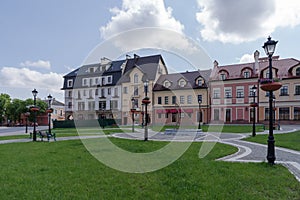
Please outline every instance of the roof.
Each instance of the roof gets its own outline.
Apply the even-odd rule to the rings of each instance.
[[[177,73],[161,75],[154,86],[153,91],[171,90],[182,89],[193,89],[206,88],[207,86],[207,81],[210,75],[211,70],[204,70],[202,71],[195,71],[189,72]],[[205,81],[206,82],[202,85],[204,86],[199,86],[196,84],[196,80],[198,77],[202,77]],[[180,79],[184,79],[187,83],[184,87],[179,86],[178,82]],[[164,85],[164,81],[167,80],[172,83],[171,84],[170,87],[166,88]]]
[[[54,98],[53,98],[51,102],[51,105],[54,106],[64,106],[65,104],[59,101]],[[43,99],[45,100],[41,100],[48,104],[49,103],[48,99]]]
[[[242,72],[243,69],[248,68],[252,70],[253,73],[255,66],[255,62],[250,62],[252,63],[235,64],[231,65],[218,66],[216,65],[213,69],[213,71],[211,75],[211,80],[219,80],[219,76],[220,72],[224,71],[228,73],[228,75],[225,80],[232,79],[237,79],[244,78],[241,72]],[[300,61],[292,58],[283,59],[279,59],[278,55],[277,58],[276,56],[272,61],[272,67],[278,70],[277,73],[278,77],[282,78],[286,78],[290,76],[289,72],[290,68],[300,64]],[[260,58],[258,62],[258,66],[260,74],[263,70],[264,70],[269,66],[269,62],[268,58]],[[249,78],[257,78],[258,74],[256,72]]]

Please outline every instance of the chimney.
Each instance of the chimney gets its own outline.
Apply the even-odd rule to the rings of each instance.
[[[105,57],[104,57],[102,58],[101,59],[101,65],[105,65],[111,62],[111,60]]]
[[[258,50],[257,49],[254,53],[254,66],[253,71],[256,75],[258,73],[259,69],[259,56],[260,54]]]
[[[215,60],[213,64],[214,64],[214,68],[219,67],[218,65],[219,63]]]

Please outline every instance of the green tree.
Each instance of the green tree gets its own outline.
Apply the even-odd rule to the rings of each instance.
[[[11,99],[9,95],[7,94],[1,93],[0,96],[0,124],[3,125],[1,124],[5,123],[6,112],[7,108],[11,101]]]

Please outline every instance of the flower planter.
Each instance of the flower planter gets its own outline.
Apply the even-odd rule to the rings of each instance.
[[[39,111],[39,108],[37,107],[31,107],[30,110],[34,112]]]
[[[258,103],[250,103],[250,107],[257,107],[258,105]]]
[[[269,83],[265,83],[260,86],[262,90],[267,91],[275,91],[281,88],[282,84],[281,82],[271,82]]]
[[[150,100],[148,97],[145,97],[142,101],[142,103],[147,104],[145,105],[150,104],[151,101]]]
[[[53,109],[48,109],[47,108],[46,113],[52,113],[53,111]]]

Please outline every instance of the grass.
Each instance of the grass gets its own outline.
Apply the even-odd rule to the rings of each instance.
[[[295,131],[297,132],[281,134],[276,134],[274,135],[275,141],[275,145],[278,146],[296,150],[299,151],[300,151],[300,131]],[[254,137],[250,137],[245,139],[245,140],[253,142],[255,142],[263,144],[267,144],[268,136],[269,135],[257,135]]]
[[[1,199],[281,199],[300,199],[300,184],[285,168],[279,165],[271,166],[265,163],[254,164],[214,161],[215,159],[235,152],[236,148],[222,144],[217,144],[211,153],[203,159],[197,158],[201,143],[193,143],[182,157],[167,167],[151,173],[139,174],[123,173],[107,167],[92,157],[79,140],[45,143],[40,142],[30,143],[8,144],[0,145],[0,165],[2,170],[0,174],[1,190]],[[113,142],[123,148],[135,152],[147,152],[165,146],[164,142],[150,142],[124,140],[112,138]]]
[[[233,133],[248,133],[252,132],[252,125],[246,125],[242,124],[244,125],[201,125],[201,128],[203,132],[214,132]],[[170,125],[167,125],[163,126],[154,126],[153,125],[152,130],[156,131],[160,131],[162,132],[166,130],[164,129],[170,129],[179,128],[179,127],[180,126]],[[264,131],[264,126],[262,125],[256,125],[256,132],[260,132]],[[194,126],[182,126],[180,128],[185,129],[185,128],[190,129],[195,129],[198,127]]]

